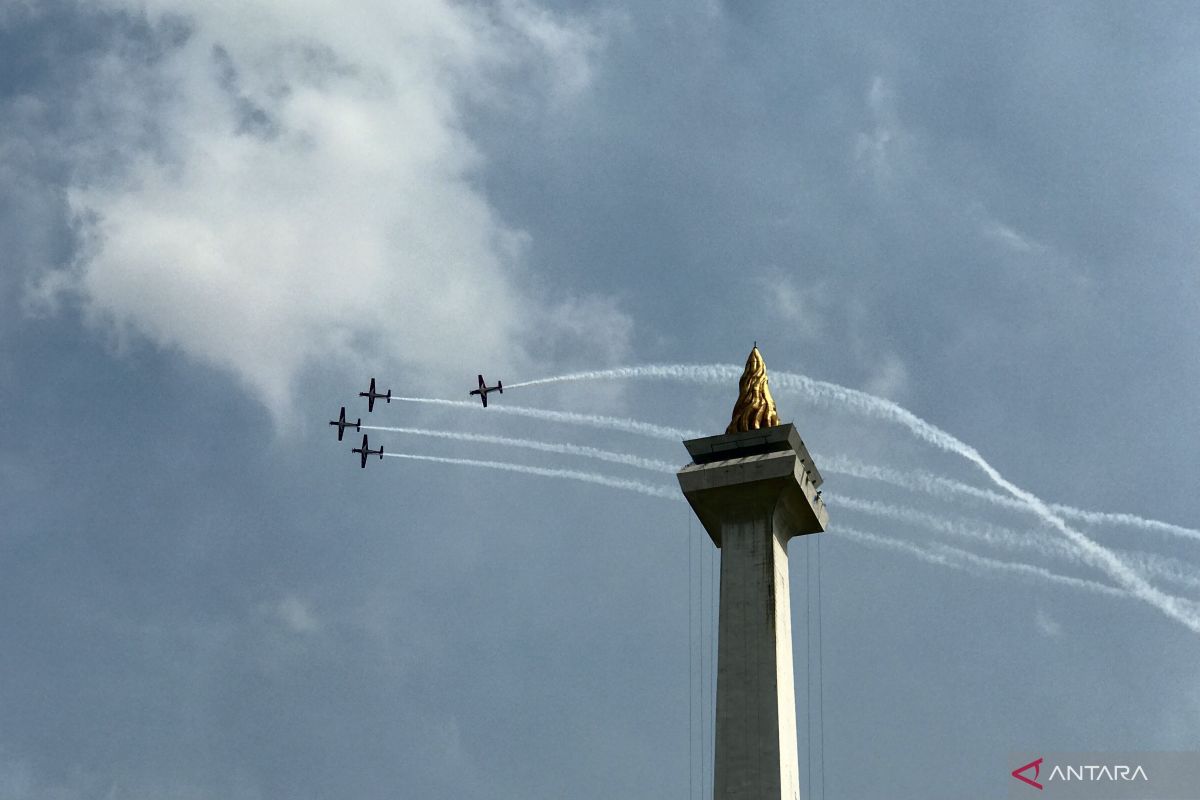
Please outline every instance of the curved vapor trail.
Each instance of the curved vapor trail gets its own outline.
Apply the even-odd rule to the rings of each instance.
[[[958,496],[972,497],[997,506],[1022,511],[1030,511],[1026,504],[1009,496],[944,477],[921,471],[903,471],[865,463],[841,456],[813,453],[814,458],[820,463],[822,471],[882,482],[952,501]],[[1063,516],[1089,523],[1123,525],[1200,541],[1200,530],[1123,513],[1095,512],[1060,504],[1050,504],[1050,508]]]
[[[449,439],[460,441],[499,445],[596,459],[656,472],[674,473],[679,467],[664,461],[590,447],[565,443],[547,442],[538,440],[514,438],[474,433],[416,428],[362,425],[361,429]]]
[[[840,385],[813,379],[796,373],[778,372],[771,375],[776,387],[793,389],[831,407],[840,408],[850,405],[868,416],[879,416],[877,410],[882,406],[888,406],[887,417],[909,428],[921,438],[943,449],[958,453],[955,445],[966,445],[954,437],[919,418],[891,401]],[[578,372],[511,384],[508,388],[514,388],[590,380],[633,378],[656,378],[725,386],[739,377],[743,368],[731,365],[650,365]],[[1179,535],[1187,538],[1200,539],[1200,530],[1124,513],[1096,512],[1061,504],[1049,504],[1051,511],[1085,522],[1104,524],[1120,524]],[[1028,510],[1028,504],[1004,496],[955,481],[947,481],[944,485],[952,491],[970,494],[992,502],[1012,503],[1017,507]],[[935,483],[947,480],[934,478]]]
[[[1021,550],[1032,551],[1043,557],[1050,558],[1061,557],[1079,563],[1076,551],[1060,540],[1024,535],[1010,529],[984,524],[963,524],[955,520],[908,507],[827,492],[822,495],[830,509],[843,509],[882,518],[910,523],[959,538],[969,539],[1009,550]]]
[[[1081,563],[1077,551],[1060,539],[1049,539],[1019,532],[1008,528],[976,523],[964,523],[916,509],[826,492],[823,496],[831,510],[843,509],[886,519],[904,521],[959,538],[969,539],[1013,551],[1031,551],[1048,558],[1064,558],[1076,564]],[[1121,557],[1140,573],[1193,590],[1200,590],[1200,581],[1196,566],[1176,559],[1143,552],[1122,551]]]
[[[494,403],[485,412],[522,416],[557,422],[595,427],[675,441],[700,437],[702,433],[623,418],[505,405]],[[396,401],[485,411],[481,405],[467,401],[417,397],[392,397]]]
[[[383,453],[385,457],[489,468],[547,477],[568,479],[632,491],[651,496],[668,499],[678,500],[682,499],[677,490],[626,479],[616,478],[600,474],[573,470],[544,468],[504,462],[432,456],[403,453]]]
[[[1085,560],[1103,571],[1132,594],[1185,626],[1195,633],[1200,633],[1200,616],[1195,607],[1163,592],[1148,582],[1113,552],[1070,526],[1037,496],[1009,481],[974,448],[927,422],[895,403],[866,393],[788,373],[782,373],[784,383],[829,400],[839,406],[850,406],[868,415],[897,422],[925,441],[960,456],[974,464],[995,484],[1014,497],[1026,503],[1031,510],[1075,545]]]
[[[811,378],[798,373],[776,372],[773,377],[776,388],[798,391],[816,402],[838,410],[849,409],[868,417],[896,423],[906,428],[918,438],[938,448],[957,455],[974,464],[996,485],[1025,505],[1077,547],[1080,554],[1090,565],[1100,569],[1135,596],[1196,633],[1200,633],[1200,613],[1150,584],[1111,551],[1070,526],[1039,497],[1009,481],[974,448],[895,403],[862,391]],[[732,365],[647,365],[576,373],[514,384],[514,388],[562,382],[608,378],[660,378],[705,383],[727,383],[741,374],[741,369]]]
[[[1131,564],[1139,571],[1195,590],[1200,589],[1200,574],[1195,566],[1174,558],[1146,552],[1125,552],[1126,561]]]
[[[730,365],[644,365],[577,372],[514,383],[505,388],[511,389],[560,383],[608,379],[639,378],[657,378],[716,384],[728,386],[731,380],[736,382],[742,372],[742,368]]]
[[[1096,512],[1056,503],[1048,505],[1051,509],[1065,516],[1095,524],[1112,524],[1123,525],[1200,540],[1200,530],[1126,513],[1116,512]]]
[[[903,520],[924,526],[936,531],[1014,550],[1031,549],[1046,557],[1071,557],[1075,554],[1065,543],[1021,535],[1012,530],[988,525],[967,527],[944,517],[910,508],[826,492],[823,497],[830,505],[886,518]],[[679,467],[666,461],[642,458],[634,455],[565,443],[465,432],[406,427],[361,425],[362,430],[387,432],[519,448],[595,459],[660,473],[674,474]],[[885,469],[851,462],[851,475],[874,477],[883,480],[876,473]],[[1018,501],[999,495],[994,495],[1006,503],[1025,509]]]
[[[840,525],[835,529],[837,537],[907,553],[930,563],[977,573],[986,570],[1011,572],[1041,579],[1062,585],[1115,597],[1130,597],[1132,593],[1117,587],[1095,581],[1058,574],[1044,568],[1019,562],[1010,562],[980,556],[958,548],[940,544],[930,547],[923,547],[901,540],[883,537]]]
[[[837,534],[860,542],[910,554],[928,562],[953,568],[1012,572],[1062,585],[1119,597],[1133,596],[1127,591],[1094,581],[1062,575],[1044,568],[1019,562],[1010,562],[984,557],[941,543],[928,547],[867,533],[843,526],[838,526]],[[569,479],[632,491],[660,498],[677,500],[681,499],[676,490],[629,480],[611,478],[600,474],[557,469],[546,469],[505,462],[441,457],[404,453],[383,453],[388,457],[448,464],[489,468],[548,477]]]
[[[1011,529],[984,524],[967,524],[917,509],[827,492],[823,496],[831,506],[887,519],[907,521],[937,532],[972,540],[1014,551],[1033,551],[1044,557],[1078,561],[1076,552],[1064,542],[1020,533]],[[465,432],[406,427],[364,425],[361,429],[520,448],[594,459],[659,473],[674,474],[678,467],[665,461],[644,458],[629,454],[570,444]],[[1142,573],[1193,589],[1200,589],[1200,578],[1195,577],[1195,567],[1175,559],[1145,553],[1123,552],[1122,556]],[[877,468],[850,462],[872,477],[871,471]],[[1017,501],[998,495],[994,495],[1005,502],[1024,509]]]
[[[947,499],[955,499],[955,495],[973,497],[998,506],[1027,512],[1031,510],[1026,502],[992,491],[954,480],[918,471],[904,472],[879,466],[865,464],[844,457],[813,454],[821,463],[821,471],[873,480]],[[701,432],[678,429],[632,419],[505,405],[493,404],[486,411],[618,431],[676,442],[686,439],[704,436]],[[1059,504],[1053,504],[1048,507],[1061,515],[1089,523],[1126,525],[1145,530],[1171,534],[1200,541],[1200,530],[1123,513],[1096,512]],[[639,377],[633,371],[646,368],[623,368],[616,370],[582,373],[514,384],[510,388],[573,380],[620,377]],[[418,397],[392,397],[398,401],[482,410],[479,404],[466,401]]]

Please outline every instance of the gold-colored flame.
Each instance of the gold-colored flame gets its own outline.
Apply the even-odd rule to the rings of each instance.
[[[769,388],[765,362],[755,344],[747,359],[744,371],[739,382],[739,396],[734,408],[731,421],[726,430],[726,434],[742,432],[780,425],[780,421]]]

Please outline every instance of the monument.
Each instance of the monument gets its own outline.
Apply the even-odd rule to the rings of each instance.
[[[780,423],[769,388],[765,364],[755,344],[747,360],[731,422],[724,434],[684,442],[693,460],[677,474],[684,495],[721,553],[713,800],[799,800],[799,784],[787,543],[794,536],[825,531],[828,516],[818,489],[823,480],[794,425]]]

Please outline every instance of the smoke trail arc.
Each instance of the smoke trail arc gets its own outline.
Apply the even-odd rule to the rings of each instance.
[[[1044,558],[1060,558],[1078,566],[1081,562],[1078,552],[1062,539],[1048,539],[993,525],[966,524],[909,507],[900,506],[826,492],[824,496],[831,510],[856,512],[893,521],[899,520],[921,526],[929,530],[959,538],[963,538],[1011,551],[1033,552]],[[1141,574],[1171,583],[1191,591],[1200,591],[1200,574],[1196,565],[1151,553],[1122,551],[1122,558]]]
[[[999,507],[1026,512],[1030,510],[1026,504],[1009,496],[941,476],[921,471],[903,471],[865,463],[843,456],[813,453],[823,472],[876,481],[947,500],[953,500],[959,497],[971,497]],[[1118,525],[1200,541],[1200,530],[1185,527],[1157,520],[1143,518],[1132,514],[1090,511],[1061,504],[1050,504],[1050,508],[1063,516],[1088,523]]]
[[[1060,585],[1115,597],[1132,597],[1131,593],[1123,589],[1094,581],[1062,575],[1044,568],[1019,562],[1009,562],[977,555],[948,545],[939,544],[929,547],[876,535],[839,525],[836,534],[866,544],[908,554],[930,563],[953,568],[983,571],[1014,573]],[[629,480],[611,478],[602,474],[556,469],[547,469],[505,462],[430,456],[408,453],[384,453],[385,457],[494,469],[541,476],[581,481],[667,499],[678,500],[682,499],[676,490]]]
[[[726,386],[740,376],[740,369],[732,365],[677,365],[647,365],[578,372],[515,383],[506,388],[518,388],[576,381],[649,378]],[[891,401],[840,385],[816,380],[800,374],[780,371],[772,374],[776,387],[796,390],[831,407],[840,408],[845,406],[829,402],[830,398],[840,398],[843,392],[856,394],[855,406],[861,408],[878,403],[884,403],[894,407],[896,414],[910,418],[904,421],[895,419],[916,432],[923,438],[927,435],[935,436],[939,448],[954,437],[933,427]],[[1200,540],[1200,530],[1167,522],[1119,512],[1098,512],[1057,503],[1048,505],[1052,511],[1083,522],[1123,525]],[[925,485],[930,486],[938,484],[954,492],[970,494],[997,504],[1028,510],[1028,505],[1006,496],[959,482],[933,476]],[[899,485],[895,477],[879,477],[875,479]],[[904,474],[892,472],[891,476]]]
[[[1077,565],[1080,563],[1076,551],[1060,539],[1023,535],[1013,530],[986,524],[967,525],[960,522],[914,508],[858,498],[838,493],[825,492],[823,496],[831,511],[841,509],[884,519],[917,525],[935,532],[955,537],[968,539],[1010,551],[1031,551],[1044,558],[1064,558]]]
[[[872,480],[950,500],[957,495],[971,497],[1005,508],[1027,512],[1032,511],[1027,503],[1009,496],[944,477],[917,471],[904,472],[876,465],[865,464],[842,456],[814,453],[824,472]],[[701,432],[678,429],[638,420],[527,407],[494,405],[486,411],[544,420],[558,423],[612,430],[674,442],[702,436]],[[1124,513],[1097,512],[1060,504],[1050,504],[1050,508],[1061,515],[1087,523],[1123,525],[1200,541],[1200,530]],[[440,398],[410,397],[393,397],[397,401],[482,411],[480,404]],[[583,380],[590,377],[611,378],[610,370],[526,382],[513,387],[536,385],[571,380]],[[641,368],[623,368],[620,372],[624,374]],[[669,376],[683,381],[683,372]]]
[[[361,429],[446,439],[458,441],[513,447],[595,459],[660,473],[674,473],[678,467],[666,461],[644,458],[634,455],[567,443],[563,443],[454,431],[446,431],[421,428],[361,425]]]
[[[398,453],[384,452],[385,457],[487,468],[546,477],[567,479],[631,491],[650,496],[674,500],[683,500],[678,491],[668,487],[643,483],[638,481],[611,477],[603,474],[564,469],[544,468],[506,462],[421,455],[408,453]]]
[[[891,520],[900,520],[921,526],[932,531],[1012,551],[1034,552],[1045,558],[1061,558],[1075,564],[1080,564],[1077,552],[1064,541],[1044,538],[989,524],[967,524],[917,509],[834,493],[825,493],[825,499],[833,509],[843,509]],[[668,462],[573,444],[454,431],[388,426],[362,426],[364,430],[370,430],[526,449],[594,459],[664,474],[674,474],[678,468]],[[1195,565],[1150,553],[1122,552],[1123,558],[1143,574],[1194,590],[1200,589],[1200,582]],[[963,484],[968,489],[994,497],[1016,508],[1027,510],[1024,505],[1010,498]],[[878,478],[877,471],[885,469],[850,462],[857,468],[851,474]],[[925,476],[929,479],[954,483],[934,476]]]
[[[959,456],[976,466],[997,486],[1021,502],[1073,544],[1089,564],[1101,570],[1137,597],[1195,633],[1200,633],[1200,614],[1153,586],[1134,571],[1111,551],[1070,526],[1036,495],[1010,482],[972,447],[893,402],[858,390],[811,378],[798,373],[776,372],[775,387],[797,391],[818,403],[837,410],[848,409],[867,417],[900,424],[918,438],[938,448]],[[608,378],[659,378],[705,383],[724,383],[738,370],[733,365],[651,365],[576,373],[524,382],[513,386],[517,388],[562,382]]]
[[[1009,572],[1107,596],[1125,598],[1132,596],[1127,590],[1092,580],[1063,575],[1038,566],[1017,562],[1011,562],[980,556],[952,546],[939,544],[933,547],[922,547],[906,541],[876,535],[838,524],[835,536],[847,538],[853,541],[906,553],[933,564],[975,572],[986,570]]]
[[[978,542],[1012,552],[1033,552],[1044,558],[1060,558],[1079,565],[1078,552],[1062,540],[1051,540],[988,524],[969,524],[938,516],[922,510],[827,492],[823,497],[832,508],[862,513],[866,515],[915,524],[938,533]],[[676,474],[677,466],[664,461],[578,445],[533,439],[520,439],[486,434],[374,425],[364,425],[365,431],[397,433],[511,447],[593,459],[663,474]],[[1152,553],[1123,552],[1122,557],[1140,573],[1192,590],[1200,590],[1200,577],[1196,577],[1196,566]],[[977,492],[993,495],[1007,504],[1024,511],[1025,505],[999,494],[976,488]],[[860,470],[873,477],[878,469],[862,463]],[[925,476],[939,481],[936,476]]]
[[[517,406],[494,404],[485,410],[478,404],[465,401],[436,398],[414,397],[392,397],[394,401],[474,410],[490,414],[500,414],[520,416],[555,422],[600,428],[673,441],[702,437],[700,432],[647,423],[631,419]]]

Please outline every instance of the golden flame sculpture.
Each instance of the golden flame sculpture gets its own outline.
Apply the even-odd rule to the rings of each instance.
[[[780,421],[769,388],[765,363],[755,343],[747,359],[744,371],[739,382],[739,393],[726,434],[742,432],[780,425]]]

